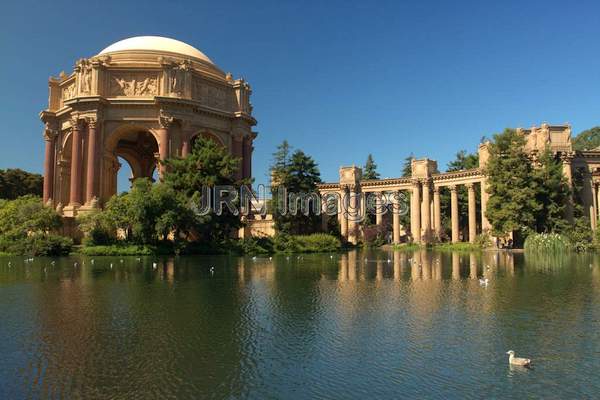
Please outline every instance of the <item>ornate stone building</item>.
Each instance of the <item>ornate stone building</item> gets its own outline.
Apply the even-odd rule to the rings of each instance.
[[[130,165],[134,179],[140,177],[152,177],[158,161],[171,157],[184,157],[190,152],[195,138],[201,135],[210,138],[241,159],[240,177],[251,178],[253,142],[257,134],[251,130],[256,122],[252,115],[252,107],[250,102],[251,88],[243,79],[234,79],[230,73],[224,73],[204,54],[190,45],[169,38],[146,36],[126,39],[113,44],[92,57],[79,60],[71,73],[49,78],[49,107],[39,114],[45,125],[44,203],[49,203],[65,216],[72,217],[83,211],[102,206],[117,190],[118,157],[125,159]]]

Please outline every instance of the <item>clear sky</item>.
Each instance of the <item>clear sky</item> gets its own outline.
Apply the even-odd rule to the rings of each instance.
[[[441,170],[460,148],[474,152],[481,138],[508,127],[529,126],[543,122],[572,124],[575,133],[600,124],[600,4],[592,1],[563,2],[483,1],[388,1],[256,1],[124,2],[31,2],[19,0],[3,2],[0,20],[1,133],[0,168],[17,167],[41,173],[43,162],[42,125],[37,115],[47,104],[47,78],[64,70],[69,72],[78,58],[92,56],[108,45],[123,38],[140,35],[159,35],[179,39],[200,49],[224,70],[247,79],[253,87],[252,101],[258,122],[253,167],[257,183],[266,182],[272,151],[284,139],[313,156],[319,164],[324,180],[336,180],[340,165],[363,164],[368,153],[372,153],[383,177],[399,176],[402,160],[410,153],[437,159]]]

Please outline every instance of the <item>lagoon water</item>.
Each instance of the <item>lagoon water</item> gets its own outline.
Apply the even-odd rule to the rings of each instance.
[[[263,257],[184,257],[176,258],[94,257],[49,259],[0,258],[0,398],[187,399],[351,399],[402,398],[463,399],[496,398],[599,398],[600,390],[600,260],[597,256],[563,255],[557,258],[502,252],[475,254],[463,253],[357,251],[341,254]],[[509,368],[507,349],[534,360],[534,369]],[[481,287],[478,277],[487,276],[490,284]]]

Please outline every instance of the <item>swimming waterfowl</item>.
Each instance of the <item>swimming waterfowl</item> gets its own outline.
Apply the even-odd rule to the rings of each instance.
[[[513,350],[509,350],[506,354],[510,355],[509,356],[509,364],[514,365],[526,367],[530,367],[531,365],[531,360],[526,358],[515,357],[515,353]]]
[[[488,278],[479,278],[479,281],[480,285],[487,286],[489,282]]]

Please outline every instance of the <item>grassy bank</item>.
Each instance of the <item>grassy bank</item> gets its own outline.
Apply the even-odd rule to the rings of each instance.
[[[153,255],[209,255],[228,254],[247,255],[290,253],[308,253],[331,252],[339,251],[342,247],[340,240],[332,235],[319,233],[308,235],[277,235],[273,237],[254,238],[254,237],[238,240],[232,240],[221,243],[180,243],[166,242],[155,246],[149,245],[138,245],[125,242],[107,245],[86,244],[74,248],[74,253],[89,256],[130,256]]]

